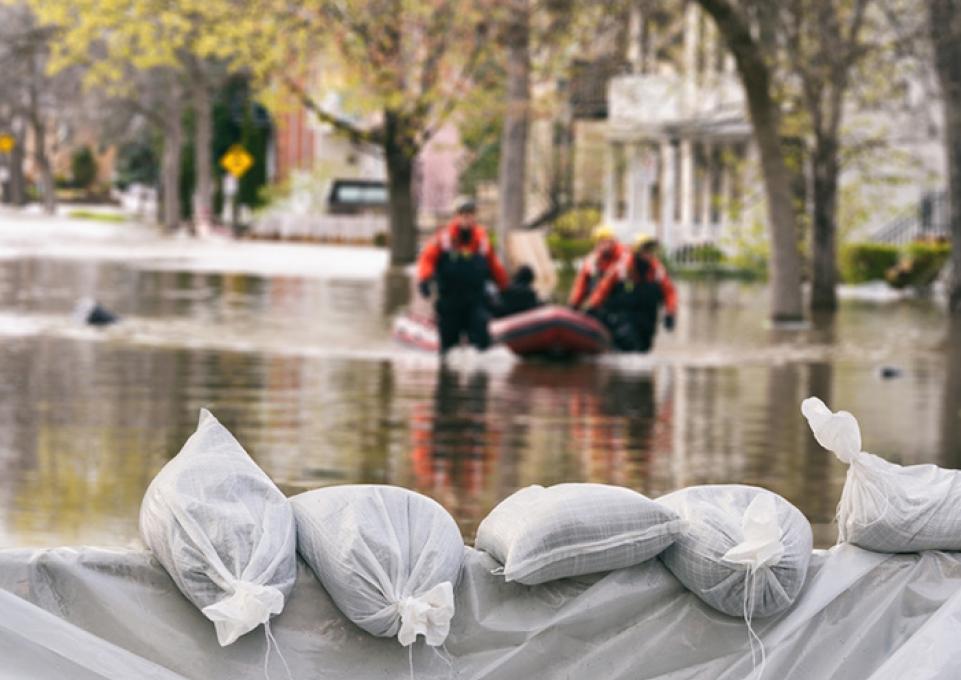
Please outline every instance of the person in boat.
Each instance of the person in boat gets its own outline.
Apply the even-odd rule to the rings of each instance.
[[[521,266],[515,271],[508,287],[499,294],[499,302],[495,307],[494,315],[499,318],[528,311],[542,305],[533,286],[535,276],[532,268],[526,264]]]
[[[490,316],[487,303],[486,286],[491,280],[501,292],[508,287],[508,274],[491,246],[486,230],[476,222],[476,206],[473,201],[465,200],[458,205],[453,219],[434,236],[421,253],[418,264],[417,280],[419,293],[427,299],[431,296],[432,287],[436,287],[435,307],[439,337],[439,348],[442,355],[461,341],[462,336],[466,336],[471,345],[481,350],[488,348],[491,343],[488,327]]]
[[[569,305],[575,309],[580,308],[586,303],[595,288],[608,272],[627,254],[628,250],[617,240],[613,230],[608,225],[600,225],[593,230],[592,237],[595,244],[593,250],[583,261],[575,279],[569,298]]]
[[[589,313],[599,317],[609,327],[615,347],[623,351],[647,352],[651,350],[656,333],[659,310],[663,306],[663,322],[666,330],[673,331],[677,307],[677,297],[676,290],[665,268],[656,256],[658,242],[649,236],[640,235],[633,248],[601,281],[587,302]]]

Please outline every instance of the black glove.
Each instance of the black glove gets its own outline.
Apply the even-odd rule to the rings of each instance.
[[[430,279],[425,279],[427,280],[420,281],[418,285],[418,290],[421,296],[426,299],[430,297],[431,293]]]
[[[664,326],[667,331],[673,331],[675,324],[675,318],[673,314],[667,314],[664,318]]]

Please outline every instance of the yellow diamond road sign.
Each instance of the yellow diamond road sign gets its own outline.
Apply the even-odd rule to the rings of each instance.
[[[220,162],[221,166],[234,177],[239,178],[247,172],[252,167],[254,160],[251,154],[239,144],[235,144],[229,148],[225,154],[221,157]]]
[[[14,149],[15,145],[15,138],[11,135],[7,133],[0,133],[0,152],[5,154],[9,153]]]

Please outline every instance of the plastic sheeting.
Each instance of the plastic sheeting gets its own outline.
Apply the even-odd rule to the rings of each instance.
[[[456,595],[456,612],[446,647],[453,663],[419,641],[413,648],[414,675],[418,678],[578,678],[687,680],[697,678],[731,680],[750,677],[752,669],[744,622],[714,611],[683,588],[658,560],[618,571],[530,587],[511,583],[488,573],[498,565],[487,555],[467,548],[465,567]],[[0,591],[0,678],[62,679],[132,678],[237,680],[264,678],[265,639],[261,628],[223,649],[218,645],[212,625],[179,593],[163,569],[145,552],[92,549],[0,550],[0,586],[23,600]],[[767,650],[766,678],[873,680],[901,678],[954,679],[961,662],[961,554],[933,552],[898,555],[873,553],[851,546],[840,546],[812,557],[807,583],[793,607],[776,617],[754,622]],[[409,677],[408,652],[391,639],[374,638],[347,621],[301,562],[296,586],[284,611],[271,625],[294,678],[392,679]],[[268,671],[274,680],[287,677],[274,653]]]

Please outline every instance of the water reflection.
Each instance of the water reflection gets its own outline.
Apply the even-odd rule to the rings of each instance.
[[[500,432],[488,425],[491,416],[488,406],[489,376],[483,372],[473,372],[464,376],[443,366],[437,373],[437,381],[432,401],[416,404],[412,421],[410,460],[415,489],[431,495],[452,511],[466,534],[472,534],[484,511],[485,495],[500,457]]]
[[[941,457],[945,465],[954,468],[961,468],[961,318],[954,318],[949,325],[945,345],[946,359],[944,388],[941,407],[940,439],[942,447]]]
[[[820,546],[834,542],[833,516],[847,470],[813,441],[797,407],[810,393],[859,415],[867,449],[900,463],[934,462],[961,468],[961,324],[946,331],[941,311],[925,301],[885,305],[845,302],[837,318],[815,318],[808,328],[788,330],[767,327],[763,297],[751,286],[683,286],[679,332],[661,338],[656,356],[559,365],[507,361],[494,355],[439,369],[434,356],[399,351],[389,343],[387,318],[412,299],[405,272],[391,272],[375,279],[313,279],[131,269],[121,265],[28,260],[0,263],[0,482],[0,545],[83,543],[124,544],[135,541],[139,501],[148,482],[191,433],[201,405],[212,409],[286,493],[346,482],[401,484],[434,497],[453,513],[468,540],[491,507],[514,490],[528,484],[591,481],[626,485],[654,497],[682,486],[707,483],[758,483],[786,496],[812,519]],[[73,328],[68,312],[79,294],[96,296],[128,318],[120,328],[102,333]],[[898,379],[882,380],[877,368],[888,363],[902,369]]]

